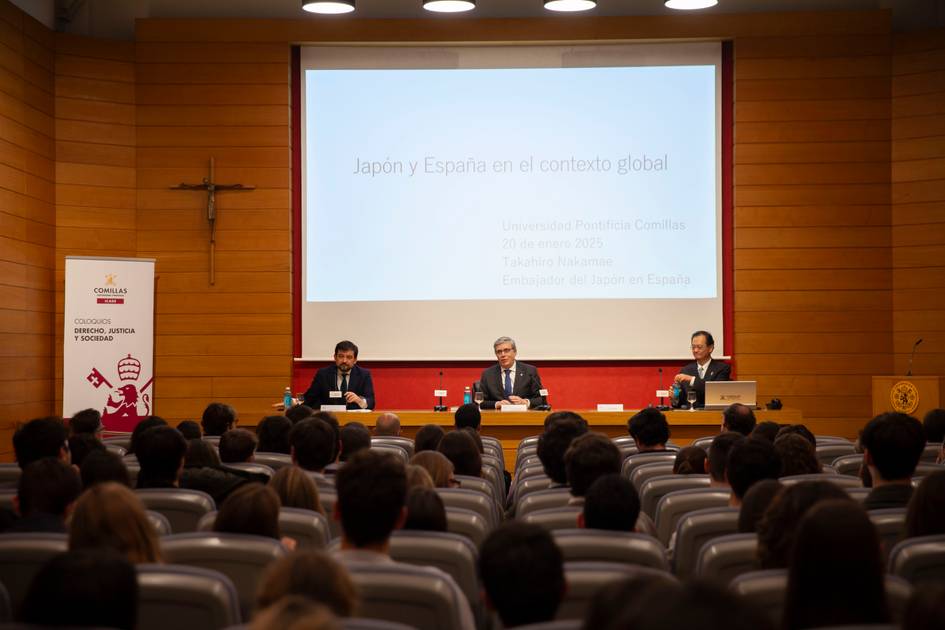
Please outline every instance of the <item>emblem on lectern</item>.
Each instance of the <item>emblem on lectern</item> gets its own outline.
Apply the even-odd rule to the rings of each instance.
[[[894,411],[908,414],[912,414],[918,407],[919,401],[919,393],[914,384],[908,381],[899,381],[891,388],[890,395],[890,402]]]

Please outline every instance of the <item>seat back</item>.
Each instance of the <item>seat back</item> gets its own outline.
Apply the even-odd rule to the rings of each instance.
[[[292,465],[291,457],[289,454],[270,452],[265,452],[257,451],[254,455],[254,462],[260,464],[265,465],[274,470],[279,470],[280,468]]]
[[[516,469],[516,473],[515,475],[516,479],[522,479],[535,476],[546,475],[546,471],[540,461],[530,462]]]
[[[857,477],[842,474],[820,473],[814,473],[810,474],[804,474],[792,475],[779,478],[779,481],[784,485],[792,485],[804,481],[826,481],[844,488],[857,488],[862,487],[862,481]]]
[[[739,575],[753,571],[757,568],[757,535],[753,533],[746,534],[733,534],[714,538],[705,543],[699,552],[695,572],[696,576],[724,585],[729,583]]]
[[[324,549],[332,538],[328,518],[317,511],[303,509],[282,507],[279,513],[279,526],[281,534],[296,540],[299,549]]]
[[[945,581],[945,535],[933,535],[906,539],[895,545],[889,554],[888,567],[888,572],[903,578],[913,585],[936,581]]]
[[[880,538],[884,555],[888,558],[888,554],[894,547],[905,535],[906,508],[887,508],[885,509],[877,509],[868,511],[869,518],[875,527]]]
[[[379,446],[396,446],[401,448],[407,452],[408,459],[414,455],[414,441],[409,438],[398,436],[377,436],[375,437],[371,437],[371,447],[373,448]]]
[[[527,436],[521,439],[518,444],[516,448],[517,452],[521,452],[523,449],[531,447],[532,448],[537,448],[538,440],[539,442],[540,435],[536,435],[532,436]]]
[[[669,475],[673,474],[674,462],[661,461],[657,462],[644,464],[639,466],[634,469],[629,478],[635,489],[640,493],[644,482],[648,479],[653,477]]]
[[[665,462],[675,463],[676,453],[669,451],[661,451],[659,452],[647,452],[635,454],[628,457],[623,461],[621,473],[625,478],[630,479],[633,472],[637,467],[645,464]]]
[[[162,551],[166,560],[171,563],[219,571],[228,577],[236,588],[243,617],[248,618],[253,609],[258,582],[265,568],[273,561],[285,555],[287,551],[278,540],[264,537],[238,534],[201,532],[167,536],[161,540]]]
[[[224,464],[224,467],[230,468],[251,473],[263,475],[271,479],[275,471],[271,466],[263,463],[254,461],[255,462],[246,462],[230,463]]]
[[[486,520],[481,514],[467,509],[446,507],[446,511],[448,532],[464,536],[469,539],[477,549],[481,546],[488,534],[490,529]]]
[[[172,488],[162,488],[158,489],[141,489],[134,491],[147,509],[161,513],[167,518],[171,526],[172,531],[178,534],[197,531],[198,522],[202,516],[216,508],[214,501],[211,496],[201,491]]]
[[[151,510],[146,510],[146,517],[154,529],[158,536],[165,536],[173,533],[173,531],[169,520],[162,513]]]
[[[334,516],[334,510],[337,499],[337,491],[319,488],[319,499],[325,513],[328,523],[331,538],[337,538],[341,536],[341,524]]]
[[[564,506],[562,507],[552,508],[530,512],[526,516],[520,517],[523,522],[535,524],[539,525],[551,531],[569,529],[573,529],[577,527],[577,517],[582,512],[582,508],[578,506]]]
[[[844,489],[851,498],[862,503],[868,496],[871,492],[871,488],[859,487],[849,487]]]
[[[494,499],[490,496],[478,491],[459,488],[436,488],[436,492],[440,495],[446,507],[458,507],[475,511],[482,515],[491,530],[497,526],[501,519]]]
[[[399,445],[388,443],[374,443],[372,437],[372,442],[371,449],[374,450],[384,452],[392,455],[401,460],[405,466],[409,461],[410,457],[407,450],[403,447]]]
[[[739,508],[719,507],[699,510],[687,513],[680,518],[675,531],[676,535],[674,561],[674,573],[681,579],[687,579],[695,570],[700,550],[708,541],[721,536],[738,533]]]
[[[556,614],[556,619],[583,619],[592,598],[603,587],[616,581],[634,577],[644,577],[650,580],[663,580],[675,582],[675,578],[668,572],[647,567],[605,562],[565,562],[564,569],[566,581],[568,588]]]
[[[18,483],[21,473],[21,469],[17,463],[9,463],[5,462],[0,464],[0,484],[10,484],[15,485]]]
[[[707,452],[711,446],[712,442],[716,436],[706,436],[694,439],[690,444],[690,446],[701,448]]]
[[[398,530],[394,532],[390,539],[390,556],[397,561],[415,565],[436,567],[450,575],[465,595],[471,608],[478,609],[480,600],[480,590],[477,572],[478,550],[467,537],[458,534],[438,532]]]
[[[40,568],[50,559],[60,553],[67,551],[68,539],[66,534],[40,533],[12,533],[0,535],[0,583],[6,587],[13,611],[18,610],[33,578]]]
[[[642,511],[650,516],[655,517],[656,506],[661,498],[667,494],[674,491],[709,487],[710,480],[709,475],[692,474],[686,475],[669,475],[651,477],[644,482],[640,490],[641,504]]]
[[[400,563],[382,564],[367,562],[345,562],[346,567],[361,596],[360,614],[365,617],[381,619],[406,624],[418,630],[440,630],[446,628],[460,628],[459,609],[467,603],[457,600],[452,587],[446,587],[442,576],[425,568]]]
[[[226,628],[239,624],[242,620],[237,592],[231,580],[225,575],[217,571],[194,567],[165,564],[141,564],[136,566],[139,590],[138,597],[138,617],[137,630],[165,630],[169,628],[189,629],[194,628],[213,630]]]
[[[841,475],[847,475],[857,477],[859,473],[863,460],[863,455],[858,453],[840,456],[832,461],[830,465]]]
[[[116,454],[120,457],[124,457],[127,453],[126,449],[118,444],[104,443],[105,449]]]
[[[856,454],[855,446],[849,442],[830,442],[822,443],[819,441],[815,448],[818,461],[822,464],[830,464],[839,457]]]
[[[550,478],[546,476],[536,476],[527,478],[521,480],[513,486],[512,497],[516,502],[519,501],[529,494],[535,491],[548,489],[552,482]]]
[[[701,509],[728,506],[730,495],[730,490],[723,488],[710,488],[679,490],[664,495],[657,504],[655,522],[657,530],[657,537],[664,545],[668,545],[670,537],[675,530],[679,519],[686,513]]]
[[[670,571],[665,548],[654,538],[646,534],[590,529],[555,529],[553,535],[556,543],[560,549],[566,562],[611,562],[648,567],[664,571]]]
[[[490,497],[492,500],[497,501],[495,494],[495,490],[492,484],[485,478],[466,475],[454,475],[455,479],[459,482],[459,487],[480,492]]]
[[[107,448],[110,446],[117,446],[123,448],[126,452],[130,447],[130,443],[131,439],[130,434],[126,434],[126,435],[107,437],[102,438],[102,442]]]
[[[571,499],[570,488],[549,488],[545,490],[537,490],[526,495],[518,497],[514,509],[515,517],[523,517],[532,512],[542,510],[566,506]]]
[[[917,466],[913,474],[913,478],[920,478],[941,470],[945,470],[945,464],[939,464],[920,461]]]
[[[929,442],[924,449],[919,461],[930,463],[935,463],[942,449],[942,443]]]
[[[730,589],[738,595],[755,604],[758,609],[764,610],[776,627],[782,625],[788,577],[787,569],[771,569],[745,572],[731,580]]]

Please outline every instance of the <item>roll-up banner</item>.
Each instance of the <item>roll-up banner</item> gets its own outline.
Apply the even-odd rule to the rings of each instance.
[[[83,257],[65,257],[65,284],[63,370],[63,416],[70,417],[76,412],[88,408],[99,409],[106,429],[112,431],[131,431],[138,422],[153,413],[154,295],[155,259]]]

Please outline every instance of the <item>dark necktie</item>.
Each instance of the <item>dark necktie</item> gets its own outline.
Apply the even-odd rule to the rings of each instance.
[[[504,387],[506,397],[512,395],[512,383],[510,375],[510,369],[504,369],[505,374]]]
[[[343,374],[343,376],[340,388],[343,396],[347,391],[348,387],[348,376],[347,374]]]

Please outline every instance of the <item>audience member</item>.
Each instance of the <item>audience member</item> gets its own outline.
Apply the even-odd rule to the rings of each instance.
[[[68,446],[68,433],[61,419],[57,417],[45,417],[31,420],[17,429],[12,438],[15,457],[20,468],[24,469],[33,462],[46,457],[56,457],[68,465],[71,461]]]
[[[447,518],[445,506],[442,499],[434,489],[420,488],[414,488],[408,491],[406,502],[407,515],[403,526],[403,530],[421,530],[443,532],[447,532]]]
[[[772,479],[765,479],[754,484],[744,495],[739,513],[738,528],[738,533],[757,533],[758,524],[771,504],[777,494],[784,488],[779,481]]]
[[[424,451],[435,451],[446,432],[440,426],[433,424],[427,424],[420,428],[416,434],[414,452],[415,454]]]
[[[347,571],[331,556],[320,550],[306,550],[287,555],[271,563],[262,576],[256,597],[257,610],[266,609],[288,595],[300,596],[328,607],[339,617],[350,617],[356,615],[358,596],[357,590]]]
[[[237,422],[237,414],[235,409],[228,404],[217,402],[212,402],[205,409],[202,415],[201,425],[205,436],[221,436],[227,431],[235,427]]]
[[[749,435],[748,437],[764,439],[773,443],[781,427],[778,423],[770,421],[764,421],[759,423],[758,423]]]
[[[774,442],[774,449],[781,463],[781,469],[780,476],[788,476],[806,474],[816,474],[822,472],[822,467],[817,457],[815,447],[800,435],[796,433],[788,433],[779,436]]]
[[[640,498],[632,483],[618,474],[605,474],[596,479],[587,490],[582,512],[578,517],[578,526],[582,528],[629,532],[634,532],[641,508]]]
[[[235,490],[221,505],[212,529],[217,532],[253,535],[280,540],[286,548],[293,550],[296,544],[293,539],[281,536],[279,524],[279,513],[281,506],[278,495],[271,487],[258,483],[250,483]]]
[[[81,466],[82,463],[89,453],[96,451],[102,451],[106,450],[104,445],[98,437],[93,433],[78,433],[69,437],[68,442],[71,459],[71,463],[77,467]]]
[[[610,474],[619,474],[621,469],[622,457],[618,448],[608,437],[600,433],[592,432],[579,436],[573,440],[565,454],[565,461],[566,475],[572,497],[572,504],[583,504],[582,499],[592,483],[602,476]]]
[[[196,422],[192,420],[183,420],[176,425],[177,430],[183,435],[186,440],[201,439],[202,437],[202,431],[200,425]]]
[[[797,434],[807,440],[810,444],[816,448],[816,438],[812,432],[803,424],[789,424],[781,427],[778,432],[775,439],[783,435],[792,434]]]
[[[586,429],[588,429],[588,424],[586,420],[576,412],[566,410],[549,413],[545,418],[543,424],[543,429],[546,433],[551,425],[560,420],[574,421],[581,425]]]
[[[537,525],[511,521],[494,530],[483,543],[479,557],[479,570],[485,594],[486,607],[497,612],[505,628],[551,621],[555,616],[566,589],[562,554],[548,531]]]
[[[752,432],[756,425],[756,419],[752,408],[746,405],[739,403],[734,403],[726,408],[723,413],[722,431],[732,431],[747,436]]]
[[[798,630],[817,627],[889,623],[890,618],[886,603],[883,566],[877,532],[863,508],[853,500],[825,501],[811,508],[800,522],[790,559],[784,621],[784,630]]]
[[[831,500],[851,500],[845,491],[837,485],[826,481],[804,481],[791,485],[785,486],[775,496],[757,524],[758,542],[757,550],[760,567],[764,569],[786,568],[789,560],[799,522],[811,507],[820,502]]]
[[[297,466],[285,466],[276,471],[269,483],[269,485],[278,495],[282,507],[303,509],[315,511],[324,515],[325,511],[321,503],[317,485],[310,476]]]
[[[138,590],[137,576],[132,565],[116,553],[105,550],[77,550],[57,555],[41,567],[31,581],[19,611],[18,620],[33,627],[90,627],[135,630],[137,622]]]
[[[456,429],[470,428],[478,432],[481,428],[481,414],[479,406],[474,403],[469,403],[459,406],[454,414],[454,424]]]
[[[291,455],[293,463],[308,471],[321,473],[333,460],[333,455],[336,447],[333,443],[334,434],[330,425],[323,420],[315,418],[301,421],[294,425],[289,435],[291,450]]]
[[[587,425],[580,416],[571,412],[554,412],[546,418],[545,432],[540,436],[537,446],[537,454],[546,474],[552,481],[550,488],[567,486],[567,474],[564,459],[565,454],[574,439],[579,436],[588,433]],[[558,418],[549,424],[547,419],[558,413]]]
[[[157,416],[151,416],[139,422],[134,428],[131,435],[127,452],[129,454],[136,454],[138,442],[140,437],[145,431],[158,426],[167,426],[167,423],[164,419]]]
[[[401,432],[401,426],[399,417],[393,413],[387,412],[379,415],[376,421],[374,432],[374,436],[399,436]]]
[[[219,457],[222,464],[237,463],[248,463],[253,461],[254,454],[257,448],[257,438],[253,433],[245,429],[231,429],[222,435],[219,442]]]
[[[187,440],[187,449],[185,454],[184,467],[189,468],[212,467],[219,467],[221,462],[217,451],[211,443],[202,439]]]
[[[906,537],[913,537],[945,534],[945,471],[936,471],[923,479],[909,501],[905,525]]]
[[[942,443],[945,439],[945,409],[939,408],[928,410],[923,419],[923,427],[927,442],[932,443]]]
[[[260,452],[290,454],[289,433],[294,424],[285,416],[274,415],[262,418],[256,429],[256,433],[258,441],[257,450]]]
[[[689,446],[678,450],[673,467],[673,474],[706,474],[707,454],[704,449],[696,446]]]
[[[118,454],[104,450],[90,453],[82,463],[80,470],[82,485],[86,490],[96,484],[110,481],[131,487],[131,479],[127,468]]]
[[[670,430],[669,425],[664,414],[656,408],[648,407],[638,412],[628,420],[628,432],[633,437],[639,452],[658,451],[666,451],[666,443],[670,437]]]
[[[217,505],[221,504],[231,493],[241,486],[252,481],[263,483],[268,482],[268,477],[264,474],[229,468],[222,465],[215,449],[212,444],[202,439],[189,441],[185,458],[184,467],[180,476],[179,484],[181,488],[205,492],[211,496]]]
[[[669,601],[678,596],[680,585],[667,573],[664,579],[651,575],[627,578],[610,582],[596,591],[588,604],[582,627],[583,630],[595,630],[608,627],[613,623],[614,616],[618,614],[631,615],[642,606],[652,606],[654,602]]]
[[[454,476],[454,467],[451,461],[438,451],[423,451],[415,454],[411,459],[409,463],[423,468],[430,476],[435,487],[443,488],[456,487],[459,485]]]
[[[470,427],[464,427],[458,430],[466,433],[472,438],[475,445],[480,455],[484,454],[484,446],[481,435],[474,429]]]
[[[436,487],[430,474],[426,469],[419,465],[413,464],[408,464],[405,468],[408,492],[415,488],[427,488],[432,489]]]
[[[313,408],[303,404],[299,404],[285,411],[285,415],[293,425],[304,420],[311,418],[315,411]]]
[[[345,462],[355,453],[362,450],[371,448],[371,436],[370,432],[362,423],[356,422],[351,422],[340,429],[341,448],[340,461]]]
[[[919,421],[905,414],[891,412],[876,416],[864,427],[861,437],[861,441],[864,451],[864,462],[869,471],[872,481],[872,490],[863,503],[866,510],[899,507],[906,507],[912,494],[911,478],[924,450],[926,442],[924,431]]]
[[[765,440],[746,439],[735,444],[730,451],[726,464],[726,478],[732,490],[730,505],[738,508],[745,493],[756,482],[765,479],[775,479],[779,477],[781,468],[779,459],[773,445]]]
[[[81,491],[81,483],[75,468],[54,457],[46,457],[30,463],[22,472],[18,482],[17,493],[13,501],[16,510],[22,517],[13,522],[7,531],[20,533],[35,532],[66,533],[65,523]]]
[[[158,536],[147,517],[144,506],[132,490],[118,483],[104,481],[85,491],[76,503],[69,530],[69,550],[87,549],[94,551],[108,549],[116,551],[133,564],[162,562]]]
[[[140,468],[136,488],[161,488],[178,487],[187,449],[187,443],[179,431],[165,424],[150,428],[139,435],[136,449],[136,453]]]
[[[389,564],[394,562],[389,555],[390,537],[393,531],[402,526],[406,518],[406,477],[403,464],[393,456],[379,451],[367,450],[355,454],[338,472],[336,477],[337,499],[335,516],[341,523],[342,534],[341,549],[337,557],[345,566],[363,566],[380,563]],[[439,578],[446,589],[450,592],[456,616],[453,626],[457,630],[472,630],[476,628],[467,599],[449,575],[433,567],[411,566],[414,572],[422,571]]]
[[[710,477],[710,486],[731,488],[725,476],[728,456],[730,451],[734,445],[739,443],[746,439],[743,435],[735,432],[724,432],[714,438],[707,453],[706,466],[706,472]]]
[[[289,595],[257,613],[250,624],[246,626],[247,630],[342,630],[342,626],[327,607],[312,601],[308,598],[298,595]]]
[[[74,414],[69,422],[69,431],[71,435],[86,434],[90,434],[100,439],[104,430],[104,426],[101,421],[101,414],[97,409],[88,408],[80,411]]]
[[[453,463],[454,474],[481,477],[482,457],[473,438],[468,432],[461,430],[456,430],[445,435],[438,446],[438,451]]]
[[[333,449],[331,457],[331,463],[338,463],[341,452],[340,424],[337,417],[334,413],[326,411],[314,411],[311,418],[322,420],[331,428],[333,435],[332,443]]]

